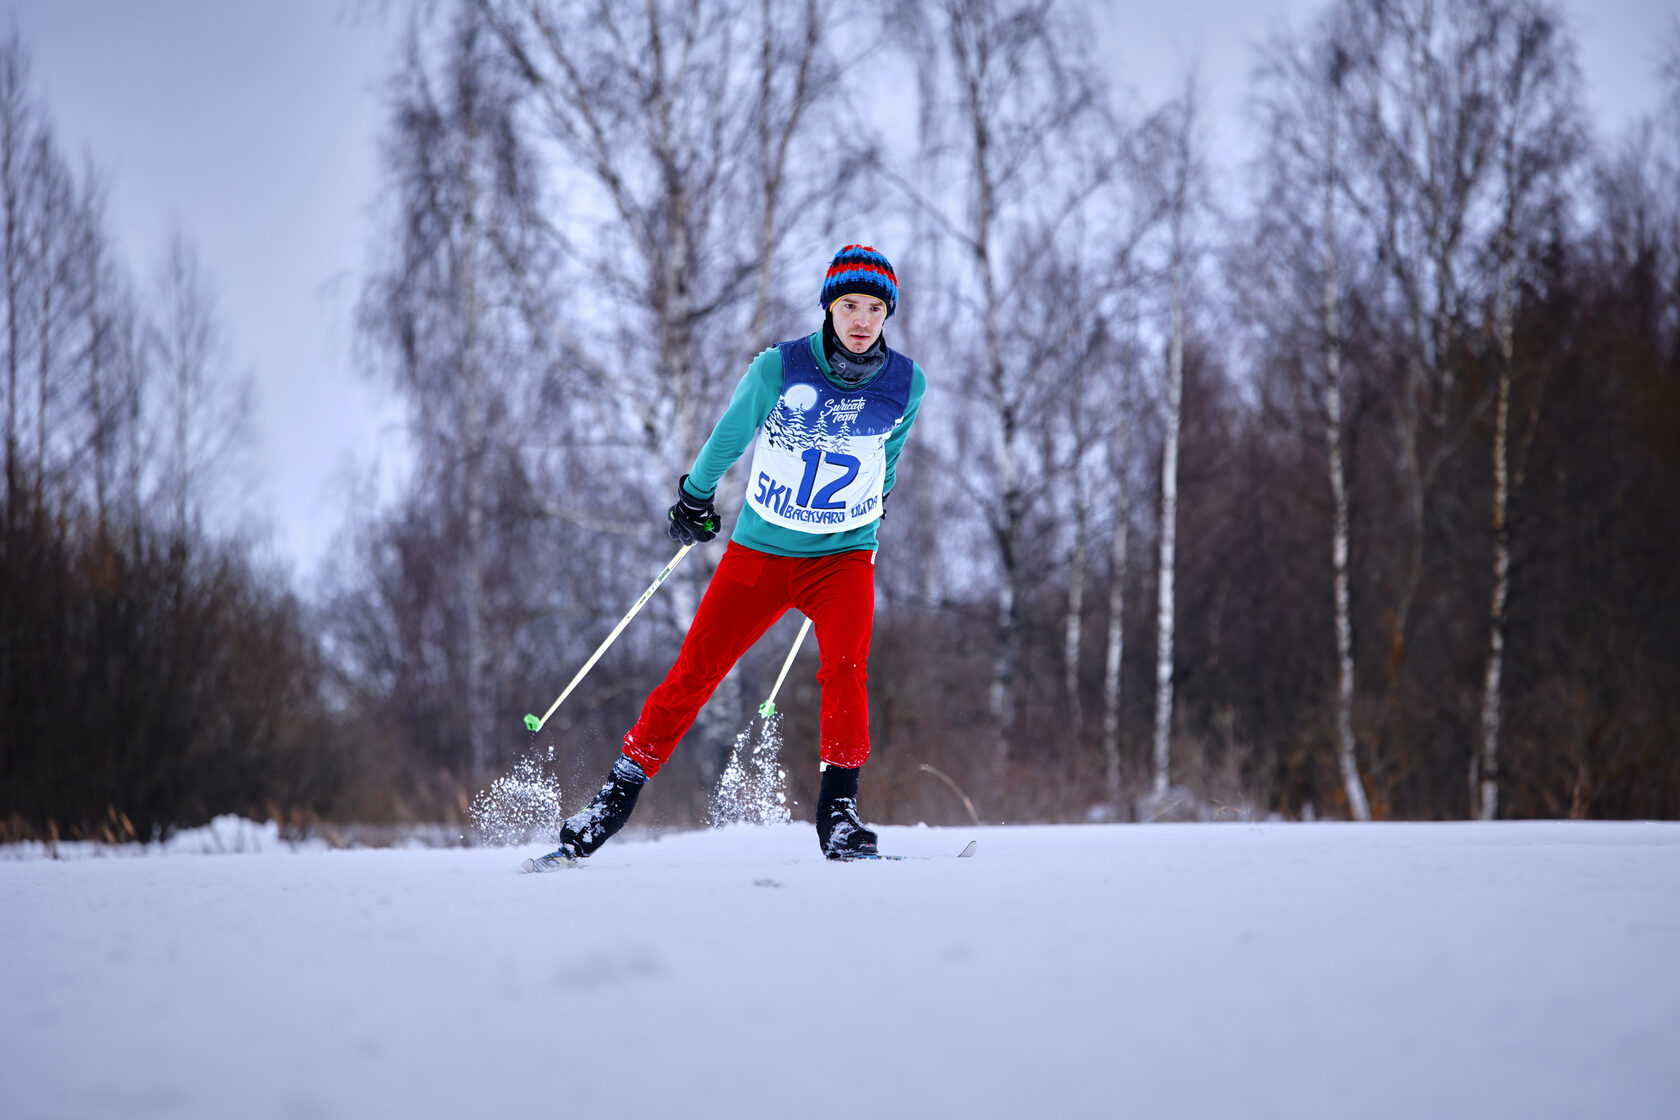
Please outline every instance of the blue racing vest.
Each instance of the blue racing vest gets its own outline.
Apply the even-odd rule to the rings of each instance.
[[[880,518],[886,464],[885,445],[908,408],[915,363],[889,348],[882,370],[866,384],[850,389],[836,386],[825,376],[812,353],[808,337],[777,344],[782,358],[782,394],[760,428],[747,487],[747,503],[769,524],[809,533],[829,534],[858,528]]]

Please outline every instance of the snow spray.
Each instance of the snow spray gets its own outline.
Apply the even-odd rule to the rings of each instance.
[[[811,619],[806,617],[767,698],[758,708],[758,737],[753,741],[751,725],[737,736],[730,760],[721,777],[711,803],[711,822],[714,827],[743,823],[764,825],[789,823],[791,819],[785,789],[786,774],[778,762],[782,746],[782,718],[776,713],[775,699],[812,625]]]
[[[562,823],[561,794],[558,781],[542,760],[531,754],[519,759],[509,773],[497,779],[476,797],[469,809],[480,843],[493,847],[515,846],[535,841],[558,842]],[[551,744],[547,750],[547,762],[552,762],[554,750]]]
[[[785,788],[786,774],[779,761],[782,745],[782,719],[778,714],[757,721],[758,735],[754,740],[751,726],[738,735],[728,764],[721,776],[710,805],[711,824],[715,827],[737,824],[769,825],[790,823],[791,819]]]

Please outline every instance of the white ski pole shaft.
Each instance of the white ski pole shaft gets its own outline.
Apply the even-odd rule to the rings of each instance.
[[[688,544],[682,546],[582,667],[540,719],[528,713],[524,718],[528,730],[535,732],[540,730],[646,603],[694,545]]]
[[[775,713],[774,699],[790,670],[792,663],[812,625],[811,619],[806,617],[793,646],[786,658],[768,698],[758,709],[761,718],[768,719]]]

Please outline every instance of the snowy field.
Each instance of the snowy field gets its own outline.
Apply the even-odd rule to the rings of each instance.
[[[36,849],[0,849],[0,1118],[70,1117],[793,1117],[1281,1117],[1680,1117],[1680,824],[1512,823],[1506,824],[1246,824],[883,830],[883,849],[933,858],[836,866],[820,859],[810,825],[747,826],[612,843],[580,869],[538,877],[515,871],[528,849],[295,851],[250,829],[222,845],[264,851],[195,856],[186,842],[165,853],[48,860]],[[952,858],[973,837],[977,858]]]

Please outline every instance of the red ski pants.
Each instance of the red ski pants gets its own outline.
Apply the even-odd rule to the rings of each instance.
[[[869,755],[867,666],[874,607],[874,552],[865,550],[818,557],[787,557],[765,553],[730,542],[708,587],[672,669],[646,700],[637,723],[625,737],[623,751],[651,777],[665,763],[719,683],[741,657],[791,606],[811,618],[820,652],[820,757],[823,762],[846,768],[860,767]]]

